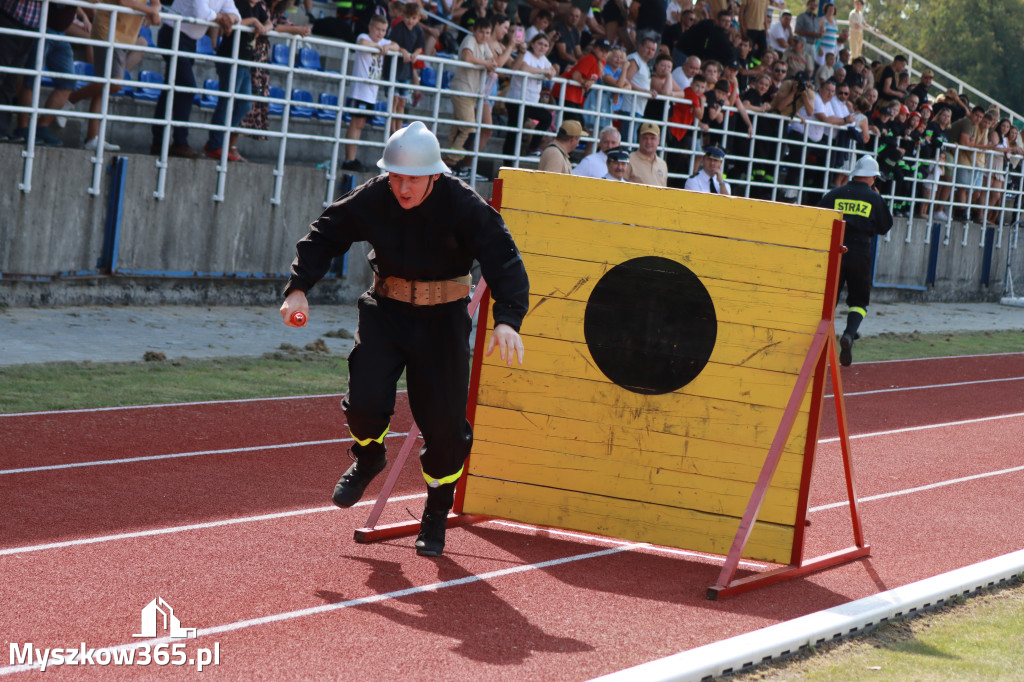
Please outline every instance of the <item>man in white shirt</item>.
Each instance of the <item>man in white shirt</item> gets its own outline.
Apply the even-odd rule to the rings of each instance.
[[[690,86],[693,78],[701,69],[701,60],[695,55],[690,55],[680,67],[676,67],[672,72],[672,77],[674,81],[683,91]]]
[[[684,189],[692,191],[715,194],[731,195],[731,190],[722,173],[725,155],[721,149],[713,145],[704,148],[704,155],[702,161],[702,169],[695,175],[686,180]]]
[[[619,182],[627,182],[626,175],[629,168],[629,152],[625,149],[621,147],[616,147],[607,151],[606,172],[603,179]]]
[[[780,53],[784,52],[789,48],[790,40],[793,36],[792,25],[792,16],[790,10],[784,10],[781,15],[779,21],[771,25],[768,31],[768,47]]]
[[[170,13],[217,23],[221,28],[224,39],[229,39],[233,26],[242,20],[232,0],[176,0],[172,10],[164,10]],[[193,59],[187,55],[196,51],[196,43],[208,30],[208,26],[181,22],[175,80],[175,86],[193,88],[197,87],[193,71]],[[188,127],[174,126],[168,155],[186,158],[197,158],[200,154],[188,145]],[[194,93],[176,91],[172,103],[172,121],[185,122],[189,120],[194,97]],[[171,49],[176,21],[168,15],[159,32],[157,46],[164,49]],[[152,142],[150,153],[157,154],[161,153],[164,130],[164,125],[153,125],[152,130]],[[167,91],[162,89],[154,114],[155,119],[164,119],[167,103]],[[165,59],[165,81],[170,75],[173,55],[166,55]]]
[[[600,131],[597,151],[584,157],[573,171],[573,175],[596,178],[603,178],[608,173],[606,152],[611,149],[619,147],[621,143],[621,133],[613,126],[607,126]]]

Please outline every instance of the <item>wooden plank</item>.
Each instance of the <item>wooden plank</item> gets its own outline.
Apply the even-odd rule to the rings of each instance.
[[[701,439],[765,448],[769,447],[783,413],[782,409],[725,401],[716,401],[674,393],[659,395],[645,395],[633,393],[608,382],[599,382],[525,372],[517,369],[506,368],[506,374],[485,384],[482,376],[477,405],[573,418],[583,421],[628,424],[633,427]],[[807,412],[801,412],[789,442],[802,444],[807,428]],[[495,368],[489,374],[498,375]]]
[[[499,517],[527,523],[588,532],[615,538],[718,554],[727,553],[738,526],[738,520],[732,517],[712,514],[642,502],[589,495],[474,476],[468,476],[463,512]],[[757,522],[743,556],[752,559],[782,563],[789,561],[794,530],[790,527]]]
[[[719,322],[741,324],[802,333],[814,333],[822,308],[822,294],[720,279],[715,272],[702,268],[690,268],[699,277],[714,303],[715,313]],[[530,254],[522,254],[530,278],[531,294],[544,298],[556,298],[587,303],[602,275],[615,265],[605,263],[599,264],[573,259]],[[634,306],[642,303],[630,297],[623,301],[624,305]]]
[[[829,250],[833,221],[841,215],[837,212],[767,201],[759,201],[623,183],[610,183],[588,178],[503,168],[498,176],[503,179],[502,212],[517,210],[557,215],[573,215],[584,219],[650,227],[677,232],[695,233],[823,251]]]
[[[617,451],[635,451],[672,456],[678,459],[671,465],[677,470],[699,475],[755,483],[768,451],[747,445],[729,444],[634,428],[627,425],[585,421],[550,415],[546,415],[482,406],[477,409],[474,431],[474,443],[490,442],[516,445],[545,453],[550,458],[565,456],[602,456],[606,458],[618,457]],[[783,453],[773,483],[782,488],[799,489],[804,453],[802,445]]]
[[[819,294],[823,292],[828,258],[827,253],[768,244],[753,243],[735,239],[693,234],[685,234],[653,228],[643,228],[571,217],[502,210],[502,214],[522,253],[565,257],[613,266],[629,259],[647,256],[658,256],[677,261],[691,269],[719,273],[723,279],[767,286],[780,286]],[[773,268],[766,268],[764,263],[773,263]]]
[[[550,453],[517,446],[483,441],[473,443],[474,475],[626,500],[635,500],[741,518],[754,488],[754,483],[697,475],[681,470],[681,456],[649,452],[642,449],[614,451],[615,457],[608,457],[596,450],[590,454],[573,456],[562,454],[553,458]],[[797,490],[770,486],[759,516],[763,521],[793,526],[796,516]]]
[[[710,361],[721,364],[755,368],[792,374],[798,374],[812,338],[812,333],[801,333],[719,321],[716,342]],[[585,345],[583,322],[586,307],[584,303],[557,298],[545,298],[530,296],[530,309],[524,320],[521,331],[524,337],[535,336],[552,339],[563,339]],[[529,338],[526,343],[529,348]]]

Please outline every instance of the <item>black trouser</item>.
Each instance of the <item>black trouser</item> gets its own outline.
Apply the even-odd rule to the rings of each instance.
[[[8,35],[3,35],[0,41],[0,67],[24,68],[25,56],[35,50],[37,38]],[[0,105],[15,105],[18,91],[19,74],[4,72],[0,74]],[[17,21],[0,9],[0,27],[9,29],[26,30],[33,30]],[[11,117],[14,112],[8,111],[0,111],[0,135],[7,134]]]
[[[525,105],[524,110],[524,124],[526,119],[534,119],[538,121],[534,130],[548,132],[552,121],[552,112],[539,106]],[[507,131],[503,147],[503,154],[509,156],[515,155],[516,150],[517,133],[513,131]],[[519,110],[520,104],[510,102],[506,103],[508,125],[514,128],[519,125]],[[547,137],[534,133],[528,147],[528,151],[535,151]],[[524,128],[524,138],[529,136]]]
[[[848,306],[858,308],[865,308],[869,305],[872,276],[872,254],[869,247],[855,246],[843,255],[841,260],[839,284],[837,290],[837,306],[839,301],[839,296],[845,283],[847,290],[846,302]]]
[[[424,313],[403,304],[366,293],[358,301],[359,318],[354,347],[349,356],[349,391],[341,403],[353,436],[360,439],[376,439],[384,433],[394,412],[397,382],[404,368],[406,373],[410,406],[425,443],[420,453],[422,471],[431,479],[442,480],[459,472],[472,447],[472,431],[466,415],[468,397],[471,320],[465,300],[444,304]]]
[[[182,32],[179,37],[179,51],[175,75],[175,86],[196,88],[196,83],[193,70],[193,59],[187,55],[196,51],[196,41]],[[175,93],[172,102],[172,121],[188,121],[194,100],[194,93],[180,91]],[[162,26],[158,34],[158,47],[165,49],[171,49],[174,29],[170,22]],[[176,126],[172,130],[171,145],[184,146],[188,144],[188,127]],[[162,90],[158,99],[153,118],[162,119],[165,115],[168,91]],[[153,145],[162,143],[163,125],[153,125],[152,130]],[[165,64],[165,80],[169,79],[172,55],[164,56]]]

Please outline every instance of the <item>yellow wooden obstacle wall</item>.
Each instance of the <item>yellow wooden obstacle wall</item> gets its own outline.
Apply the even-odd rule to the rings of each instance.
[[[501,212],[522,253],[531,282],[531,306],[521,330],[526,348],[526,364],[507,368],[494,353],[482,366],[475,423],[475,441],[467,473],[463,511],[724,555],[729,549],[821,316],[834,213],[795,206],[553,174],[502,169]],[[654,255],[683,265],[695,274],[712,299],[718,327],[708,363],[693,381],[665,394],[640,394],[613,383],[596,364],[584,336],[584,318],[591,295],[603,276],[620,263]],[[745,557],[788,564],[791,555],[811,397],[809,390],[745,552]]]

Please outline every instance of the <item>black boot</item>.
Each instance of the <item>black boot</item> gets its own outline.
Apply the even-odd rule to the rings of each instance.
[[[346,508],[351,507],[360,500],[367,486],[387,465],[386,449],[382,444],[372,443],[368,446],[353,445],[350,451],[350,455],[355,461],[342,476],[335,487],[332,499],[333,503],[339,507]]]
[[[852,349],[855,336],[848,332],[843,334],[840,340],[840,346],[839,361],[842,366],[850,366],[852,363]]]
[[[442,555],[445,544],[445,538],[447,522],[447,511],[442,512],[425,509],[421,519],[421,527],[415,545],[417,555],[435,557]]]

